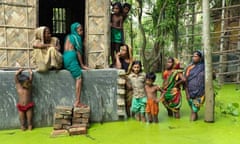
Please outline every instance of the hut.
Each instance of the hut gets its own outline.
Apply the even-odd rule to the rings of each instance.
[[[71,23],[77,21],[84,25],[84,50],[85,52],[84,59],[87,65],[93,68],[97,66],[106,67],[108,66],[108,58],[110,38],[109,18],[110,16],[110,0],[49,0],[51,1],[43,0],[0,0],[0,69],[11,69],[20,65],[23,67],[35,67],[33,56],[32,42],[34,38],[34,31],[37,26],[47,26],[51,29],[52,35],[57,37],[61,40],[61,45],[63,48],[64,39],[70,28]]]

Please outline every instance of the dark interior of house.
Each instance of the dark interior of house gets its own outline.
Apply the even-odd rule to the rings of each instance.
[[[45,26],[49,27],[52,33],[52,36],[56,36],[60,39],[61,49],[61,53],[63,50],[63,46],[65,38],[66,35],[70,33],[70,27],[72,23],[76,22],[80,22],[83,26],[84,28],[85,10],[85,0],[49,0],[51,1],[43,0],[39,0],[39,13],[38,26]]]

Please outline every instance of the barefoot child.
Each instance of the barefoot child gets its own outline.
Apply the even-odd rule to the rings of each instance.
[[[111,59],[113,64],[115,64],[115,53],[119,52],[120,50],[120,46],[122,45],[123,41],[123,32],[122,34],[123,26],[123,21],[122,10],[122,6],[120,2],[117,2],[113,4],[113,9],[112,7],[113,14],[111,16]]]
[[[32,108],[34,105],[34,104],[31,99],[31,93],[32,77],[32,72],[29,68],[29,76],[22,74],[23,69],[19,69],[16,73],[15,75],[15,79],[16,87],[19,98],[17,106],[19,114],[20,123],[21,125],[21,129],[24,130],[27,128],[25,126],[26,124],[27,121],[28,129],[31,130],[32,130],[32,112],[33,114]]]
[[[146,90],[147,100],[146,112],[147,114],[149,123],[153,122],[158,123],[158,119],[159,105],[159,99],[157,97],[157,91],[159,91],[163,92],[163,90],[159,87],[161,86],[155,85],[153,84],[156,78],[156,75],[152,72],[148,73],[147,73],[146,77],[145,92]]]
[[[131,112],[135,114],[135,118],[140,121],[145,122],[145,111],[146,103],[147,99],[144,87],[145,83],[145,74],[146,73],[142,72],[142,66],[140,61],[134,61],[132,65],[132,71],[130,75],[129,73],[128,79],[127,86],[133,90],[133,97],[131,107]]]

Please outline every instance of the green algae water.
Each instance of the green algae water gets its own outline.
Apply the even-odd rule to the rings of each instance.
[[[183,96],[183,104],[181,110],[181,119],[177,120],[173,118],[168,118],[165,110],[160,103],[159,124],[151,124],[138,122],[133,119],[129,119],[125,121],[111,122],[107,122],[102,124],[98,123],[92,124],[88,131],[88,135],[74,136],[66,136],[51,138],[50,135],[53,127],[41,128],[36,128],[32,131],[21,132],[21,130],[8,130],[0,131],[0,143],[3,144],[156,144],[154,143],[180,144],[240,144],[240,120],[239,116],[232,116],[228,114],[222,114],[217,104],[220,103],[226,104],[236,102],[240,104],[240,90],[235,90],[236,85],[226,85],[218,92],[220,93],[216,96],[215,119],[215,123],[204,123],[204,108],[200,110],[199,116],[199,120],[195,122],[190,122],[189,120],[190,110],[186,102],[184,93]]]

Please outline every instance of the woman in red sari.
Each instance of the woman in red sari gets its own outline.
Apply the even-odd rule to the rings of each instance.
[[[181,105],[181,93],[180,84],[182,84],[185,80],[185,79],[182,73],[183,73],[183,70],[180,69],[180,64],[177,59],[176,59],[169,57],[166,65],[166,69],[163,74],[163,87],[164,91],[162,101],[168,112],[168,116],[173,116],[176,118],[180,118],[180,113],[179,113]]]

